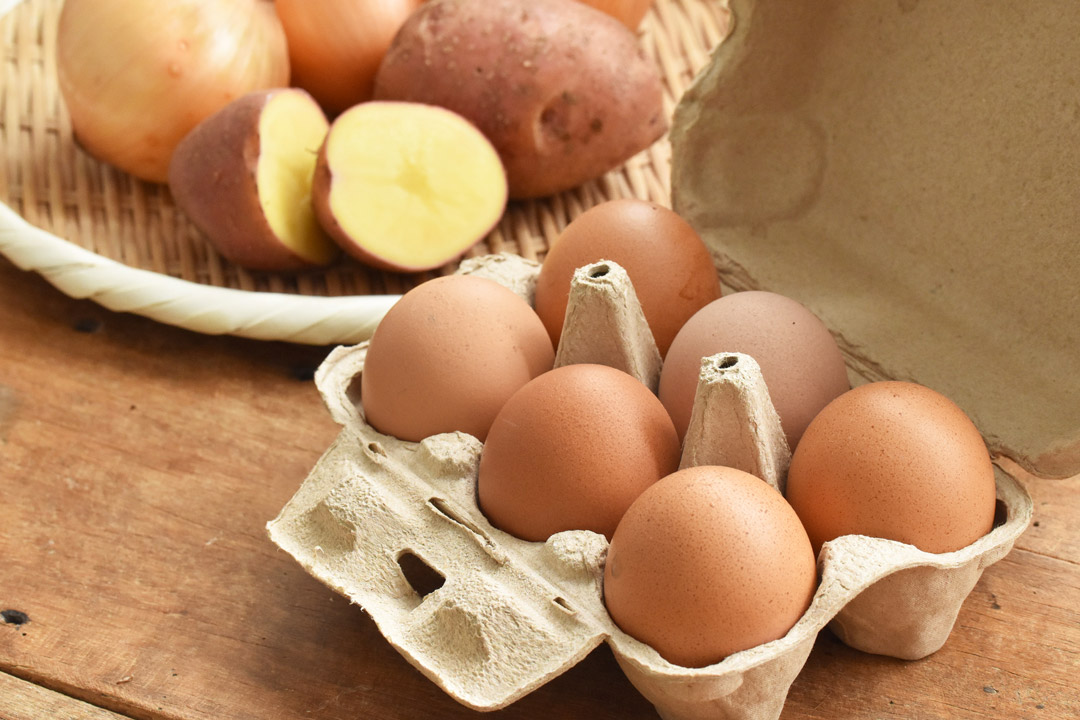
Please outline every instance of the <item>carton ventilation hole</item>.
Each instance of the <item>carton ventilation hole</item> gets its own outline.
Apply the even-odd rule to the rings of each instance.
[[[600,264],[591,269],[587,275],[591,278],[599,278],[605,276],[609,273],[610,269],[608,265],[604,264]]]
[[[995,515],[992,527],[996,528],[1004,524],[1008,519],[1008,509],[1005,503],[1000,499],[996,499]]]
[[[421,558],[410,551],[404,551],[398,556],[397,561],[404,577],[413,590],[422,598],[439,589],[445,582],[445,577]]]
[[[552,601],[558,608],[570,615],[575,615],[576,611],[565,598],[558,596],[552,599]]]
[[[735,356],[728,356],[723,358],[718,367],[721,369],[728,369],[734,367],[738,362],[738,358]]]
[[[370,454],[379,456],[386,457],[387,455],[386,451],[380,443],[373,441],[368,443],[367,448]]]
[[[346,389],[346,396],[355,406],[359,406],[361,403],[361,381],[362,373],[359,373],[352,377]]]

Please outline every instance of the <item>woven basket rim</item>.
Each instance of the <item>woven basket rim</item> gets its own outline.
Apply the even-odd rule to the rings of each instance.
[[[348,270],[341,272],[347,283],[333,292],[329,280],[315,279],[315,292],[302,280],[267,281],[233,273],[223,279],[219,257],[199,255],[194,260],[200,275],[154,266],[101,243],[87,242],[84,230],[38,219],[40,212],[28,203],[35,192],[38,203],[45,202],[49,213],[62,212],[55,189],[46,197],[39,186],[26,189],[33,180],[33,172],[12,181],[24,194],[0,198],[0,253],[21,269],[36,272],[68,296],[89,299],[111,310],[135,313],[160,322],[207,334],[228,334],[251,338],[324,345],[356,343],[369,337],[383,315],[405,291],[427,277],[407,277],[350,285]],[[666,134],[654,144],[604,176],[562,195],[508,207],[495,232],[465,256],[508,251],[538,260],[565,223],[598,201],[620,197],[637,197],[670,206],[670,194],[666,183],[670,162],[670,140]],[[727,10],[725,0],[658,0],[643,26],[657,28],[652,37],[647,29],[643,36],[660,65],[669,97],[677,102],[684,88],[687,69],[692,77],[704,63],[717,32],[713,15]],[[144,247],[162,240],[140,236],[139,226],[120,228]],[[0,0],[0,21],[25,1]],[[39,79],[22,83],[36,93],[47,92],[53,101],[56,89],[43,88]],[[48,168],[53,183],[69,181]],[[35,58],[42,60],[39,35]],[[171,252],[154,245],[152,253]],[[436,273],[453,272],[449,265]],[[71,132],[62,119],[61,131]],[[705,20],[696,28],[695,16]]]
[[[358,342],[369,337],[380,318],[401,295],[319,296],[244,290],[203,284],[127,265],[92,252],[29,223],[7,205],[0,202],[0,252],[21,269],[36,272],[67,295],[79,299],[90,299],[115,312],[133,312],[151,319],[206,334],[227,334],[262,340],[278,340],[316,345]]]

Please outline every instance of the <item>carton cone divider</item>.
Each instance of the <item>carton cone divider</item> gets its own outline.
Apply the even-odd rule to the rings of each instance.
[[[629,276],[621,266],[613,261],[604,260],[576,269],[572,277],[566,314],[555,362],[556,367],[579,363],[592,363],[606,365],[625,372],[635,377],[655,393],[659,382],[661,357]]]
[[[703,359],[680,467],[718,465],[736,468],[761,478],[782,494],[791,455],[779,417],[772,403],[759,365],[751,356],[741,353],[721,353]]]

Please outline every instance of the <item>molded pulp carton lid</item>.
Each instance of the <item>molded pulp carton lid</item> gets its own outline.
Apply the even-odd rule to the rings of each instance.
[[[1080,107],[1080,3],[899,0],[893,3],[732,0],[733,32],[679,104],[673,129],[673,206],[700,231],[716,257],[725,284],[738,289],[761,288],[786,294],[806,304],[835,332],[855,373],[867,380],[891,378],[919,381],[952,398],[973,418],[992,448],[1042,476],[1068,476],[1080,472]]]

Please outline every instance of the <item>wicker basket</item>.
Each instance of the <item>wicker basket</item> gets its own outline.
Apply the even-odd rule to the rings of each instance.
[[[375,271],[349,259],[323,271],[294,274],[252,273],[223,260],[173,203],[165,186],[142,182],[85,154],[73,141],[71,125],[57,87],[55,60],[56,28],[62,0],[0,0],[0,37],[4,48],[0,111],[0,251],[21,268],[36,271],[69,296],[92,299],[113,310],[131,312],[200,332],[320,344],[351,343],[365,339],[399,294],[435,274],[452,273],[455,263],[435,273],[403,275]],[[571,191],[540,200],[511,203],[499,225],[469,255],[506,251],[541,260],[550,243],[571,219],[601,201],[631,196],[670,205],[670,148],[666,136],[616,170]],[[640,42],[660,68],[665,85],[665,110],[670,114],[680,96],[726,33],[728,13],[725,0],[656,0],[641,27]]]

